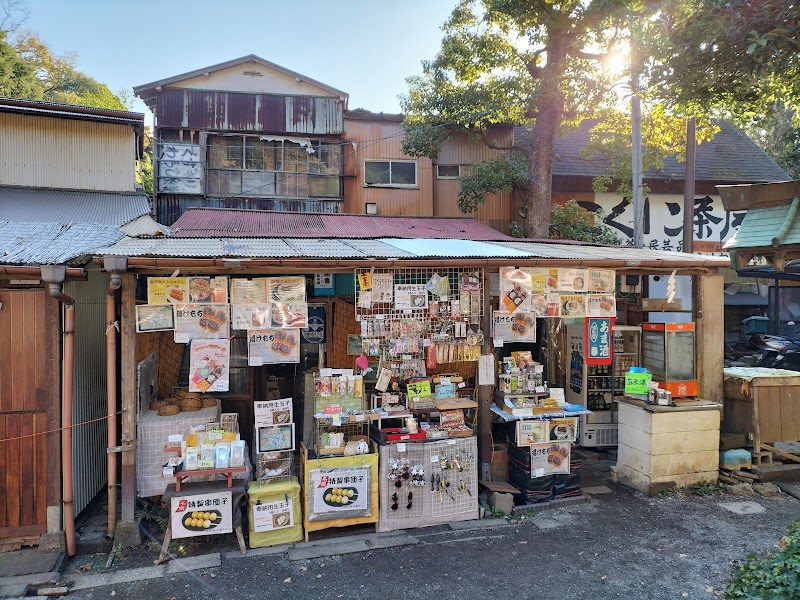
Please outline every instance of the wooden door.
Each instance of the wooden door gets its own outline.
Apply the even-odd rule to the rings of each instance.
[[[46,532],[48,445],[48,410],[55,411],[56,407],[48,406],[51,396],[48,358],[49,346],[47,309],[48,303],[43,289],[15,290],[0,290],[0,418],[0,538],[38,535]]]

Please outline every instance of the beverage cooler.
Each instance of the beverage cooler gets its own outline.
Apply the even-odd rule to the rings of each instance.
[[[585,323],[581,321],[567,327],[566,333],[567,337],[567,383],[564,396],[568,402],[582,405],[593,411],[591,415],[581,415],[579,443],[585,447],[595,447],[616,446],[618,442],[617,405],[615,398],[624,395],[624,376],[631,366],[639,366],[642,331],[640,327],[615,325],[612,330],[612,361],[610,365],[586,365],[585,354],[587,343],[585,339]]]

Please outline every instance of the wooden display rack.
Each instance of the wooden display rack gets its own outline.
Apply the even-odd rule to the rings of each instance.
[[[318,531],[334,527],[345,527],[356,525],[374,523],[378,532],[379,510],[378,455],[377,448],[373,443],[371,447],[371,453],[345,457],[341,456],[326,458],[309,458],[308,451],[305,445],[302,441],[300,447],[300,453],[302,477],[303,518],[305,541],[309,542],[309,534],[313,531]],[[310,468],[319,469],[355,466],[363,466],[370,466],[372,474],[370,500],[371,512],[369,516],[343,518],[309,521],[309,502],[308,493]]]

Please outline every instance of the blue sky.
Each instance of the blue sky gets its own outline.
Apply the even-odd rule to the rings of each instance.
[[[405,77],[421,73],[420,61],[433,58],[439,47],[442,26],[457,0],[267,0],[255,1],[233,0],[143,0],[136,2],[121,0],[23,0],[31,14],[25,26],[37,33],[57,53],[77,51],[79,68],[116,91],[221,62],[251,53],[350,93],[349,107],[388,112],[399,112],[398,96],[406,91]],[[148,122],[153,121],[145,105],[136,98],[133,110],[146,113]]]

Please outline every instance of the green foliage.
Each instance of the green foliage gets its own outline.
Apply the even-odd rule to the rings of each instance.
[[[782,538],[780,546],[761,558],[751,552],[743,564],[737,565],[734,570],[733,579],[724,591],[725,600],[742,599],[791,600],[800,598],[800,521],[795,521],[788,529],[788,535]]]
[[[621,244],[621,240],[612,230],[603,224],[604,214],[602,210],[592,213],[581,207],[576,200],[572,199],[565,203],[554,207],[550,216],[549,239],[573,240],[600,244],[617,245]],[[526,226],[513,222],[509,225],[512,237],[528,238]]]
[[[800,121],[796,111],[782,104],[778,104],[767,114],[758,120],[752,120],[745,125],[748,135],[757,142],[768,155],[774,160],[794,179],[800,178]]]
[[[524,169],[524,159],[514,155],[517,160],[502,158],[493,158],[473,164],[470,174],[462,176],[458,179],[460,186],[458,197],[458,205],[461,212],[468,214],[476,211],[479,205],[484,202],[487,196],[503,191],[510,191],[515,187],[524,187],[527,183],[526,171]]]
[[[152,134],[149,126],[145,131],[144,151],[142,157],[138,162],[136,176],[136,183],[143,188],[145,192],[148,196],[152,197],[154,192],[153,161],[153,143]]]
[[[43,92],[42,86],[36,77],[34,66],[19,57],[14,48],[7,40],[7,33],[0,31],[0,96],[9,97],[22,97],[34,99],[42,98]]]

